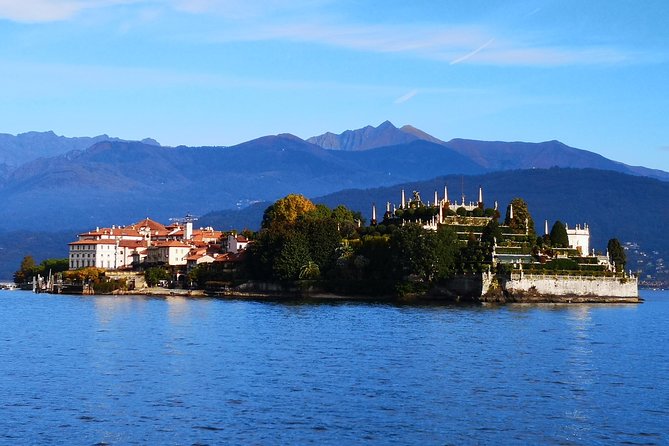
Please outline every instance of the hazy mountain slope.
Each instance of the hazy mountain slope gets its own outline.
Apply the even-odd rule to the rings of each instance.
[[[25,164],[12,172],[0,189],[4,197],[4,208],[0,210],[0,229],[32,228],[43,230],[43,216],[47,214],[49,225],[60,228],[118,224],[147,216],[160,219],[178,216],[186,212],[200,214],[216,209],[233,208],[241,204],[275,199],[290,193],[298,192],[310,195],[322,195],[346,188],[385,185],[456,172],[479,173],[482,169],[452,150],[425,141],[362,152],[350,152],[325,150],[291,135],[279,135],[259,138],[233,147],[171,148],[153,146],[135,142],[101,142],[84,151],[73,152],[53,158],[43,158]]]
[[[614,171],[636,175],[647,176],[664,180],[669,180],[669,173],[658,170],[626,165],[626,164],[610,160],[596,153],[568,146],[558,141],[550,141],[538,143],[487,141],[482,141],[462,139],[453,139],[443,144],[482,166],[490,170],[500,170],[559,167],[590,168]]]
[[[118,138],[111,137],[107,135],[101,135],[93,137],[75,137],[71,138],[57,135],[52,131],[46,132],[29,132],[16,135],[0,134],[0,164],[7,164],[8,166],[15,167],[41,157],[51,157],[77,150],[83,150],[101,141],[122,141]],[[155,140],[149,139],[142,141],[147,144],[159,145]]]
[[[346,190],[315,198],[315,202],[323,203],[333,207],[341,203],[370,217],[372,203],[377,203],[377,212],[384,212],[387,201],[399,206],[402,188],[408,193],[414,190],[420,191],[424,199],[430,199],[436,189],[442,197],[444,186],[448,186],[450,200],[460,200],[463,186],[467,201],[476,198],[479,185],[483,187],[486,206],[493,207],[496,200],[503,213],[507,204],[515,197],[522,197],[527,201],[538,231],[542,232],[544,219],[548,219],[551,224],[558,219],[573,226],[587,222],[591,226],[592,244],[596,249],[604,249],[609,238],[616,237],[623,241],[634,241],[649,249],[659,251],[665,258],[669,257],[669,240],[666,236],[665,223],[669,218],[669,183],[653,179],[600,170],[554,168],[498,172],[472,176],[451,175],[425,181],[416,181],[393,186],[364,189]],[[263,203],[243,212],[244,226],[258,229],[264,209],[271,203]],[[228,211],[205,215],[201,220],[214,225],[224,221],[226,228],[234,227],[236,211]],[[249,226],[248,222],[253,220],[255,212],[255,225]]]

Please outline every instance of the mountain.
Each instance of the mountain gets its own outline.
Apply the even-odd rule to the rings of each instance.
[[[124,223],[149,215],[157,219],[175,217],[187,212],[200,214],[214,209],[231,208],[258,201],[273,200],[290,193],[298,192],[313,196],[327,194],[346,188],[365,188],[427,178],[449,173],[482,173],[483,169],[456,152],[434,143],[418,140],[407,144],[360,152],[351,152],[327,150],[288,134],[264,137],[231,147],[162,147],[135,142],[110,141],[100,142],[83,151],[75,151],[52,158],[40,158],[16,168],[0,184],[4,205],[0,210],[0,229],[10,230],[24,228],[44,230],[45,220],[51,227],[61,229]]]
[[[669,173],[660,170],[628,165],[608,159],[596,153],[568,146],[558,141],[551,141],[536,143],[516,142],[485,141],[462,139],[455,139],[445,142],[409,125],[398,128],[387,120],[376,128],[369,126],[355,130],[348,130],[339,135],[329,133],[309,138],[308,141],[327,149],[351,151],[358,151],[374,149],[386,146],[399,145],[418,140],[426,141],[452,149],[487,171],[559,167],[590,168],[608,170],[660,179],[669,182]]]
[[[76,137],[70,138],[56,135],[52,130],[47,132],[29,132],[16,135],[4,134],[0,134],[0,165],[5,164],[8,171],[10,167],[16,167],[20,165],[37,159],[41,157],[53,157],[73,151],[84,150],[97,143],[103,141],[122,141],[121,139],[108,136],[106,134],[93,137]],[[142,141],[146,144],[159,145],[158,141],[148,138]],[[2,174],[2,169],[0,169],[0,178]]]
[[[338,135],[328,132],[322,135],[309,138],[306,141],[326,149],[335,150],[355,151],[372,149],[387,146],[403,144],[421,139],[430,140],[396,128],[390,121],[385,121],[377,127],[367,126],[361,129],[355,130],[348,130]]]
[[[443,144],[454,150],[485,168],[492,171],[503,170],[542,168],[558,167],[589,168],[613,171],[635,175],[644,176],[669,181],[669,173],[659,170],[628,165],[608,159],[596,153],[571,147],[556,140],[538,143],[514,142],[482,141],[462,139],[453,139]]]

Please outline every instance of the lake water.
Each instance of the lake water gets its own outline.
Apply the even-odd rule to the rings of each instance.
[[[669,292],[642,292],[646,302],[639,305],[512,305],[496,307],[407,306],[361,303],[269,303],[207,299],[40,295],[17,291],[0,291],[0,444],[166,444],[319,444],[444,444],[651,445],[669,444]]]

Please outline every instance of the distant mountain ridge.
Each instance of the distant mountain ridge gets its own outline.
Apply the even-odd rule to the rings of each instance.
[[[555,140],[537,143],[519,142],[484,141],[455,138],[445,142],[409,125],[397,128],[388,120],[376,127],[369,126],[355,130],[348,130],[338,135],[329,133],[309,138],[306,140],[327,149],[351,151],[369,150],[390,145],[399,145],[418,140],[428,141],[452,149],[489,171],[559,167],[590,168],[608,170],[660,179],[669,182],[669,172],[638,166],[631,166],[611,160],[592,152],[571,147]]]
[[[309,138],[306,141],[326,149],[335,150],[355,151],[366,150],[387,146],[403,144],[422,139],[429,140],[426,138],[421,138],[409,132],[404,131],[395,127],[390,121],[385,121],[377,127],[369,126],[356,130],[348,130],[338,135],[328,132],[322,135]]]
[[[125,141],[119,138],[111,137],[105,134],[93,137],[68,137],[56,135],[53,131],[41,132],[33,131],[16,135],[0,134],[0,165],[4,164],[9,169],[34,160],[38,158],[57,156],[73,151],[84,150],[98,142],[107,141]],[[141,141],[146,144],[160,145],[157,141],[147,138]]]
[[[378,126],[344,132],[337,144],[348,149],[327,149],[289,134],[266,136],[229,147],[163,147],[151,140],[149,144],[101,137],[74,139],[76,143],[82,145],[98,138],[104,139],[85,149],[76,149],[51,157],[42,156],[13,168],[0,164],[0,193],[3,197],[3,205],[0,209],[0,230],[36,229],[49,230],[125,223],[149,216],[159,219],[174,217],[185,212],[203,214],[216,209],[231,209],[261,201],[272,201],[290,193],[300,193],[310,196],[322,196],[346,189],[366,189],[428,179],[451,174],[476,175],[505,170],[544,168],[556,166],[608,170],[669,180],[669,173],[643,168],[634,168],[587,151],[569,147],[557,141],[539,143],[489,142],[459,139],[443,142],[414,127],[406,126],[399,129],[387,121]],[[32,134],[30,138],[72,142],[50,132]],[[44,228],[45,221],[53,228]]]
[[[453,151],[426,141],[415,141],[409,144],[360,152],[350,152],[326,150],[288,134],[264,137],[232,147],[160,147],[134,142],[106,141],[98,143],[83,151],[75,151],[52,158],[41,158],[25,164],[12,171],[0,184],[5,203],[0,212],[0,229],[43,228],[42,214],[48,214],[50,223],[59,228],[105,225],[112,221],[116,224],[148,216],[160,219],[172,217],[179,212],[203,213],[214,209],[233,208],[242,203],[276,199],[290,193],[322,195],[346,188],[364,188],[432,177],[444,173],[481,173],[484,169]]]

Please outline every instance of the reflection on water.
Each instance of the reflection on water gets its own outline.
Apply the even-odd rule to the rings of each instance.
[[[516,305],[489,307],[426,306],[420,307],[357,303],[303,305],[186,298],[178,296],[151,298],[131,296],[97,297],[51,296],[6,291],[0,295],[0,444],[310,444],[668,444],[669,390],[660,377],[669,376],[669,293],[650,294],[646,303],[636,306],[558,305]]]

